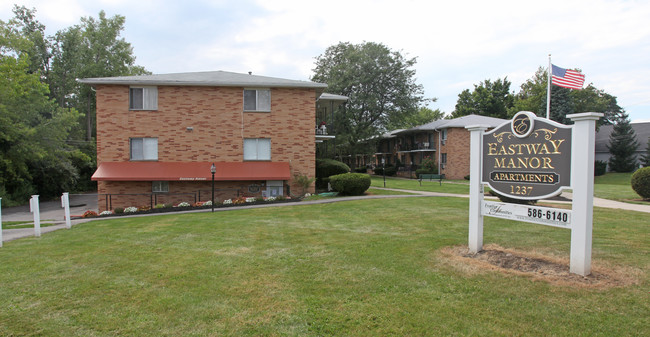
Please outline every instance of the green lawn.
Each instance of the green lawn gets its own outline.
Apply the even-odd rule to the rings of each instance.
[[[35,227],[33,222],[25,221],[3,221],[2,224],[2,228],[5,229],[10,229],[27,228],[31,228]],[[42,222],[41,221],[40,226],[41,227],[45,227],[52,226],[56,225],[54,223]]]
[[[413,198],[368,200],[312,205],[301,205],[210,213],[179,214],[95,221],[45,235],[8,242],[0,251],[0,336],[235,336],[282,335],[305,336],[340,335],[367,336],[471,335],[618,336],[643,335],[650,331],[650,235],[646,214],[616,210],[595,209],[593,266],[615,265],[635,270],[641,283],[618,288],[598,289],[556,285],[526,277],[492,271],[470,275],[441,258],[441,248],[467,244],[467,198]],[[570,234],[567,230],[490,218],[485,219],[485,242],[555,256],[568,256]]]
[[[400,189],[433,192],[439,192],[457,194],[469,194],[469,181],[465,180],[443,180],[442,185],[437,181],[432,181],[424,180],[421,187],[417,179],[409,179],[390,177],[386,177],[386,188]],[[371,183],[371,187],[384,187],[384,181],[382,176],[371,176],[372,180]]]
[[[607,199],[622,201],[640,200],[641,198],[631,187],[631,179],[632,173],[608,173],[601,176],[596,176],[594,179],[594,196]]]

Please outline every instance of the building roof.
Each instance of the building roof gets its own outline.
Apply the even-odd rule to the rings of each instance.
[[[213,162],[102,162],[91,178],[94,181],[208,181],[212,178],[210,169]],[[281,162],[216,162],[215,181],[246,181],[269,180],[287,180],[291,179],[289,163]]]
[[[463,128],[472,125],[485,125],[491,127],[496,127],[508,121],[509,120],[472,114],[452,119],[444,119],[438,120],[412,128],[397,132],[402,134],[407,133],[421,131],[430,131],[451,128]]]
[[[637,142],[639,143],[639,147],[637,148],[637,152],[644,152],[646,148],[650,134],[650,122],[641,122],[639,123],[632,123],[630,124],[635,133]],[[602,125],[596,134],[595,139],[595,152],[609,152],[608,146],[610,139],[610,135],[613,130],[613,125]]]
[[[345,102],[346,101],[350,98],[349,97],[341,95],[332,94],[328,93],[323,93],[319,98],[319,100],[341,101]]]
[[[315,88],[318,92],[322,92],[327,86],[326,84],[307,81],[294,80],[222,71],[209,71],[207,72],[195,72],[130,76],[91,78],[77,79],[81,83],[93,85],[107,84],[112,85],[140,85],[163,86],[167,85],[186,86],[215,86],[238,87],[269,87],[292,88]]]

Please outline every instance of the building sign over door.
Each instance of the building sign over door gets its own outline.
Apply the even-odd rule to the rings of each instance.
[[[482,147],[482,182],[488,184],[490,188],[501,194],[512,198],[529,200],[547,198],[560,193],[563,188],[571,188],[571,127],[545,119],[538,118],[531,112],[522,111],[516,114],[510,123],[506,123],[483,135]]]

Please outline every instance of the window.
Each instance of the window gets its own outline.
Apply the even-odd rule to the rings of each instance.
[[[130,138],[130,160],[158,160],[158,138]]]
[[[252,138],[248,139],[244,139],[244,160],[271,160],[271,140],[267,138]]]
[[[169,192],[169,182],[165,181],[153,181],[152,184],[152,192],[155,193],[164,193]]]
[[[441,153],[441,160],[440,158],[441,168],[445,169],[444,168],[446,167],[447,159],[447,153]]]
[[[244,89],[244,111],[254,111],[271,112],[271,96],[270,89]]]
[[[157,107],[158,96],[157,87],[131,87],[129,90],[129,110],[157,110],[158,106]]]

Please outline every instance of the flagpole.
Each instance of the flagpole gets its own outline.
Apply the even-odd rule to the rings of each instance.
[[[547,101],[546,118],[550,120],[550,112],[551,92],[551,85],[552,69],[551,58],[551,54],[549,54],[548,72],[547,79]]]

